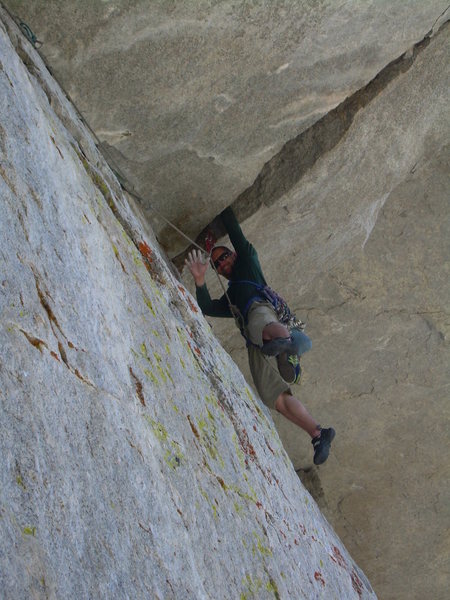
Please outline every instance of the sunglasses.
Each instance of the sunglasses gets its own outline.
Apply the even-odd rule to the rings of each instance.
[[[225,250],[213,263],[214,267],[217,269],[219,268],[222,262],[232,255],[232,252]]]

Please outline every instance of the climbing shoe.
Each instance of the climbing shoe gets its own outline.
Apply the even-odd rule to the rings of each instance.
[[[288,338],[276,338],[271,340],[264,343],[261,349],[262,353],[269,356],[277,356],[282,353],[297,354],[297,349],[298,351],[296,340],[294,340],[292,336]]]
[[[298,355],[292,355],[285,352],[277,355],[277,364],[279,372],[282,377],[286,383],[290,384],[294,384],[299,383],[301,376],[301,369]]]
[[[294,328],[290,331],[291,340],[295,346],[295,351],[291,353],[300,356],[311,349],[312,343],[310,339],[304,332],[298,329]]]
[[[314,452],[314,464],[319,465],[324,463],[327,459],[330,451],[331,443],[335,436],[335,430],[332,428],[325,429],[321,429],[320,435],[312,439],[311,442],[313,444]]]

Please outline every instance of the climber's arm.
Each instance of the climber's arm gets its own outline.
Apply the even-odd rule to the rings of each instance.
[[[205,283],[200,286],[196,286],[196,295],[199,306],[205,315],[216,317],[232,317],[226,296],[224,295],[219,299],[211,299],[209,291]]]
[[[256,252],[251,243],[246,239],[231,207],[229,207],[222,211],[220,216],[228,234],[231,242],[238,255],[242,256],[246,255],[253,256]]]
[[[202,311],[205,315],[217,317],[232,317],[226,296],[224,295],[219,299],[211,299],[210,294],[205,282],[205,277],[209,263],[205,256],[197,250],[193,250],[188,256],[185,262],[194,279],[196,287],[196,293],[197,301]]]

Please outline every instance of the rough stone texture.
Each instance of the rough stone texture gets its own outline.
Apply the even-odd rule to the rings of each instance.
[[[110,154],[143,196],[192,237],[254,181],[263,165],[289,141],[370,80],[389,62],[395,59],[432,29],[448,6],[447,0],[401,0],[364,0],[237,1],[168,1],[120,0],[102,1],[44,0],[6,0],[11,13],[26,21],[43,44],[41,51],[55,75]],[[157,233],[172,255],[184,248],[186,242],[157,219]]]
[[[372,589],[297,478],[268,414],[249,389],[242,375],[212,334],[186,289],[173,277],[137,209],[130,206],[80,120],[35,53],[18,37],[14,26],[1,11],[6,28],[0,23],[1,149],[0,178],[1,199],[0,364],[1,383],[0,586],[4,599],[53,598],[259,598],[375,598]]]
[[[442,600],[448,597],[450,541],[448,529],[450,501],[449,419],[450,253],[449,191],[450,187],[449,28],[448,24],[425,46],[409,69],[395,78],[358,114],[342,140],[319,160],[290,191],[271,206],[264,206],[242,225],[257,249],[267,278],[306,322],[314,347],[303,359],[304,381],[297,394],[323,425],[332,423],[338,432],[329,461],[319,469],[311,466],[309,440],[274,413],[275,422],[285,446],[300,475],[367,574],[380,598],[391,600],[432,598]],[[242,369],[247,361],[241,337],[221,320],[211,320],[214,330]],[[279,172],[274,169],[269,187],[276,188]],[[220,293],[213,277],[209,285]]]

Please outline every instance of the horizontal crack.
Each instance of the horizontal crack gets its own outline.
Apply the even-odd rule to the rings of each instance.
[[[335,147],[348,131],[357,113],[382,92],[395,78],[409,70],[422,50],[429,45],[432,35],[437,36],[450,21],[446,21],[435,35],[431,29],[424,38],[385,67],[365,86],[353,94],[299,135],[286,143],[280,151],[266,163],[252,185],[239,195],[231,205],[239,222],[249,218],[263,205],[268,206],[273,204],[297,184],[322,156]],[[208,233],[212,231],[215,238],[223,237],[225,230],[219,218],[215,218],[196,238],[196,243],[202,246]],[[178,269],[182,269],[186,255],[195,247],[191,246],[171,260]]]

